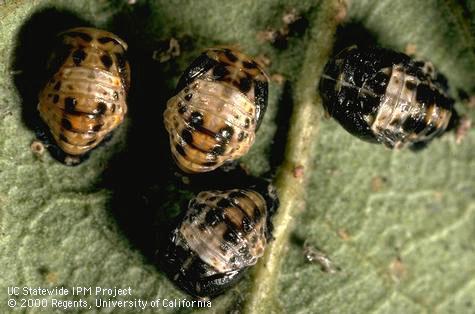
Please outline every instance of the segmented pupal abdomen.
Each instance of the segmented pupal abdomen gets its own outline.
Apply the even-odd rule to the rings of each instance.
[[[125,42],[112,33],[102,30],[91,28],[81,27],[68,30],[58,35],[60,42],[52,57],[49,70],[53,73],[51,78],[40,93],[38,108],[41,117],[47,125],[57,145],[68,155],[79,156],[87,152],[99,144],[106,135],[123,122],[127,109],[126,96],[130,82],[130,69],[125,57],[127,46]]]
[[[349,132],[365,140],[382,143],[390,148],[398,148],[418,143],[427,143],[435,137],[443,133],[447,127],[451,118],[453,107],[453,101],[447,94],[447,87],[442,84],[438,75],[431,64],[413,60],[404,54],[384,49],[368,49],[348,48],[339,54],[326,65],[319,87],[325,109],[332,116]]]
[[[197,254],[201,260],[211,266],[219,272],[227,272],[254,265],[259,257],[263,254],[266,243],[266,203],[263,197],[255,191],[239,190],[231,190],[229,191],[215,191],[201,192],[190,202],[188,212],[180,228],[180,233],[189,248]]]
[[[200,193],[189,202],[188,209],[174,230],[160,260],[167,273],[178,286],[192,295],[202,297],[216,296],[237,282],[244,270],[256,263],[259,257],[263,255],[266,245],[271,239],[272,224],[270,220],[279,203],[274,187],[269,186],[266,192],[257,191],[253,189],[236,189],[224,191],[205,191]]]
[[[266,75],[259,65],[247,56],[238,51],[227,49],[210,49],[197,58],[183,74],[178,84],[176,95],[169,100],[164,115],[165,126],[169,134],[172,154],[178,166],[185,172],[194,173],[212,171],[228,161],[234,160],[246,154],[254,142],[256,132],[261,122],[267,106],[268,80]]]

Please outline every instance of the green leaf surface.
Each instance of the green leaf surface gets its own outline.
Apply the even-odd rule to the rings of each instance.
[[[212,307],[199,312],[260,313],[266,312],[311,313],[471,313],[475,312],[475,133],[472,129],[459,145],[453,133],[447,134],[419,152],[386,150],[383,146],[365,143],[348,134],[333,120],[324,117],[316,87],[324,65],[335,47],[371,40],[380,45],[402,51],[409,49],[417,58],[430,60],[447,76],[458,110],[473,119],[475,115],[462,96],[475,93],[475,4],[471,1],[424,1],[423,5],[413,1],[354,1],[348,6],[342,1],[252,0],[152,1],[35,1],[7,0],[0,3],[0,222],[0,312],[51,313],[53,308],[8,308],[7,287],[78,287],[132,288],[132,297],[116,297],[123,300],[192,299],[175,287],[150,261],[155,239],[147,220],[161,214],[142,210],[144,202],[159,211],[164,207],[179,208],[180,198],[188,195],[183,185],[170,183],[163,176],[163,165],[169,154],[167,136],[160,122],[166,101],[172,94],[179,75],[203,49],[218,45],[238,46],[253,56],[263,55],[271,61],[267,72],[285,77],[284,85],[272,80],[268,111],[253,148],[241,161],[253,176],[272,174],[281,199],[281,208],[275,218],[275,238],[262,259],[237,286],[212,301]],[[111,30],[128,41],[133,82],[129,102],[130,113],[125,124],[118,129],[110,141],[93,151],[89,159],[77,167],[65,167],[47,153],[37,158],[29,146],[35,138],[36,95],[41,85],[43,59],[56,32],[68,27],[87,24]],[[286,48],[260,40],[259,31],[283,28],[282,15],[294,8],[309,21],[305,33],[288,37]],[[71,312],[130,313],[130,308],[94,308],[96,296],[40,297],[49,300],[87,300],[93,309],[67,309]],[[152,56],[171,38],[178,39],[181,55],[162,63]],[[324,252],[331,261],[334,272],[325,272],[319,264],[307,262],[304,252],[307,247]],[[190,308],[166,308],[162,306],[145,312],[193,312]]]

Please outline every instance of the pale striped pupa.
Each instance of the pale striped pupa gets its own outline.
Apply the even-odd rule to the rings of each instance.
[[[256,132],[262,120],[267,107],[268,89],[268,78],[263,69],[251,58],[236,50],[216,48],[206,51],[199,57],[186,69],[179,82],[176,91],[176,95],[169,100],[164,115],[164,123],[169,135],[172,154],[179,168],[188,173],[197,173],[211,171],[246,154],[254,142]]]
[[[271,219],[280,204],[275,188],[271,185],[266,184],[258,187],[240,188],[222,191],[213,190],[200,192],[196,197],[190,200],[188,208],[179,219],[176,226],[172,231],[159,257],[159,262],[172,280],[182,289],[193,296],[202,297],[213,297],[222,293],[227,289],[236,284],[243,274],[245,270],[254,265],[263,254],[268,243],[272,238],[272,226]]]
[[[77,27],[58,34],[59,42],[49,62],[48,69],[52,76],[40,93],[38,108],[41,117],[48,127],[52,136],[58,147],[68,155],[73,156],[81,156],[99,144],[103,138],[123,122],[127,111],[126,96],[130,83],[130,69],[126,57],[127,44],[121,39],[112,33],[99,29],[84,27]]]

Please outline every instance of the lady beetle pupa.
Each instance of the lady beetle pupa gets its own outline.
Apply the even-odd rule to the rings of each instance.
[[[179,168],[188,173],[196,173],[212,171],[225,163],[236,159],[246,154],[254,142],[255,134],[262,120],[267,106],[268,88],[268,78],[262,68],[254,61],[239,51],[228,49],[212,49],[205,52],[193,62],[183,74],[178,84],[176,95],[169,100],[164,115],[164,124],[169,134],[172,154]]]
[[[94,28],[81,27],[68,30],[60,34],[58,49],[54,51],[49,66],[52,76],[40,93],[38,108],[41,117],[49,128],[51,134],[59,148],[70,156],[81,156],[99,144],[105,136],[122,123],[127,111],[126,96],[130,83],[130,69],[125,57],[127,45],[124,41],[112,33]]]
[[[404,54],[381,48],[363,49],[352,47],[343,51],[339,54],[326,65],[319,87],[325,109],[332,116],[351,134],[368,141],[379,142],[390,148],[401,148],[405,146],[415,147],[427,144],[435,137],[442,134],[456,115],[453,109],[453,101],[447,94],[447,87],[441,76],[435,72],[432,64],[413,60]]]
[[[188,209],[180,216],[177,224],[171,233],[159,258],[159,262],[167,274],[178,286],[189,294],[196,297],[213,297],[220,294],[237,282],[245,270],[256,263],[259,257],[263,255],[266,245],[272,238],[272,230],[271,217],[275,212],[279,204],[275,189],[266,183],[265,187],[255,187],[248,189],[235,189],[223,191],[207,191],[201,192],[189,202]]]

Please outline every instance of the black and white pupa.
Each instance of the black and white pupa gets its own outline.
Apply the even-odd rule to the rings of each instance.
[[[202,191],[189,201],[188,207],[179,218],[169,235],[164,246],[157,254],[157,259],[160,266],[177,286],[192,296],[200,298],[208,298],[217,296],[238,282],[245,270],[254,265],[263,254],[268,243],[272,238],[272,227],[271,218],[279,204],[277,195],[273,186],[267,184],[263,186],[256,186],[219,191],[220,190]]]
[[[434,138],[441,135],[453,121],[456,116],[453,106],[454,102],[447,94],[448,87],[444,78],[435,71],[432,63],[413,60],[405,54],[382,48],[370,48],[360,49],[354,46],[342,51],[327,63],[320,81],[319,88],[325,110],[343,126],[350,133],[364,140],[381,143],[390,148],[395,148],[424,146]]]

